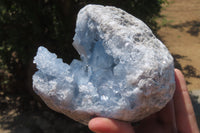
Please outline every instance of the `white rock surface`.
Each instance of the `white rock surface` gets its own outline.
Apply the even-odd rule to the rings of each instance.
[[[63,63],[62,59],[58,59],[55,54],[50,53],[45,47],[39,47],[37,54],[34,59],[34,63],[36,63],[39,70],[33,75],[33,86],[35,91],[51,109],[64,114],[82,123],[87,124],[90,119],[96,116],[108,117],[125,121],[138,121],[163,108],[168,102],[172,98],[175,88],[174,70],[173,59],[166,47],[155,37],[150,29],[140,20],[120,9],[114,7],[97,5],[88,5],[79,11],[78,15],[73,45],[77,50],[81,57],[81,61],[74,59],[70,65]]]

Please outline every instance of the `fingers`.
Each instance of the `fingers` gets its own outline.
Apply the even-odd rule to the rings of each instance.
[[[141,121],[140,120],[140,125],[136,127],[134,127],[134,130],[138,133],[146,133],[150,131],[153,133],[176,133],[177,131],[175,117],[174,107],[173,100],[171,100],[162,110],[154,114],[153,114]]]
[[[89,123],[88,125],[90,130],[97,133],[135,133],[130,123],[123,122],[119,121],[106,118],[96,117],[98,118],[93,118]]]
[[[176,88],[176,90],[174,96],[174,103],[176,119],[177,127],[179,131],[179,132],[184,133],[199,133],[199,132],[196,120],[195,115],[193,108],[188,91],[186,85],[183,74],[177,69],[175,69]]]
[[[177,130],[176,125],[176,121],[174,107],[174,103],[172,99],[166,106],[166,107],[162,109],[162,110],[157,113],[158,115],[158,119],[157,119],[159,123],[163,125],[164,126],[168,127],[168,131],[169,130],[172,132],[176,132]]]

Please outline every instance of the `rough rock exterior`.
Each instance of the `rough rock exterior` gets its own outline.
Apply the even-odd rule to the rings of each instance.
[[[39,70],[33,75],[33,84],[34,90],[44,101],[51,109],[64,114],[82,123],[87,124],[90,119],[96,116],[108,117],[125,121],[138,121],[163,108],[172,97],[175,89],[174,70],[173,59],[166,47],[155,37],[150,29],[140,20],[120,9],[114,7],[97,5],[88,5],[79,11],[78,15],[73,45],[80,54],[81,60],[73,60],[70,65],[66,64],[54,54],[50,53],[45,47],[39,47],[37,54],[34,59],[34,62]]]

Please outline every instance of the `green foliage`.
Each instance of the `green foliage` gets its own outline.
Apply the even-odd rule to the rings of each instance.
[[[44,45],[53,52],[57,53],[59,57],[64,57],[66,62],[70,62],[74,58],[78,58],[78,55],[72,47],[71,45],[75,26],[76,16],[80,8],[81,8],[87,4],[94,3],[92,4],[112,5],[121,8],[146,22],[153,30],[156,30],[156,24],[154,18],[159,15],[162,5],[168,2],[165,0],[99,0],[31,0],[0,0],[0,83],[1,81],[0,88],[6,89],[14,87],[14,90],[19,89],[24,89],[26,80],[30,80],[31,76],[27,77],[30,70],[30,65],[32,64],[32,60],[36,52],[37,46]]]

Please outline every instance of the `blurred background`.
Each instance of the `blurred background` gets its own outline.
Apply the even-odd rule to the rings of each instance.
[[[110,5],[118,7],[139,18],[143,21],[153,30],[154,34],[164,42],[175,58],[175,67],[183,71],[187,81],[188,87],[191,92],[191,96],[195,109],[198,122],[200,122],[200,116],[198,112],[200,112],[200,98],[200,39],[200,0],[122,0],[124,1],[118,0],[31,0],[27,1],[23,0],[0,0],[0,133],[72,133],[86,133],[90,132],[87,127],[74,121],[63,115],[55,112],[49,109],[32,90],[32,76],[36,70],[33,59],[39,46],[45,46],[52,52],[56,53],[58,57],[63,58],[64,62],[69,63],[75,58],[79,59],[79,56],[72,46],[77,13],[83,7],[88,4],[93,4]]]

